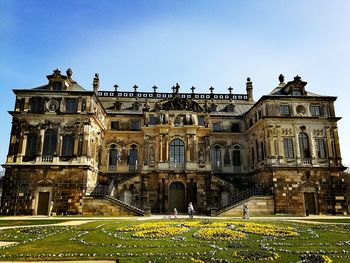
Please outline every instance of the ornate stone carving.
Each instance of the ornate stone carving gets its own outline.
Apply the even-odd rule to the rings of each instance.
[[[60,103],[59,102],[57,99],[51,99],[46,103],[46,107],[47,111],[52,112],[56,112],[59,108]]]
[[[282,128],[282,135],[292,135],[293,132],[291,128]]]
[[[323,129],[314,129],[313,132],[314,135],[317,136],[323,136],[324,132]]]
[[[196,102],[189,99],[179,98],[180,97],[175,97],[167,101],[166,99],[166,101],[159,104],[156,103],[155,107],[155,111],[164,110],[182,110],[198,112],[203,112],[203,108]]]

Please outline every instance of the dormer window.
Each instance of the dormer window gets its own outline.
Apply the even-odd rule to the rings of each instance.
[[[300,89],[293,89],[292,91],[292,95],[295,96],[301,96],[302,94]]]
[[[54,82],[53,83],[53,90],[62,90],[62,82],[56,81]]]

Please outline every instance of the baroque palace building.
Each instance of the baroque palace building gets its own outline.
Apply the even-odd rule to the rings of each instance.
[[[231,86],[226,94],[217,94],[211,86],[209,93],[196,93],[193,86],[190,93],[182,93],[177,83],[169,93],[158,92],[155,85],[152,92],[139,92],[136,85],[132,91],[119,91],[117,84],[114,91],[100,91],[98,73],[93,80],[93,91],[86,90],[72,79],[72,70],[68,69],[65,76],[57,69],[47,76],[48,84],[31,89],[15,89],[16,101],[14,110],[9,112],[13,117],[8,157],[3,166],[6,170],[0,212],[6,214],[47,215],[51,209],[54,214],[113,215],[139,215],[150,213],[170,213],[175,207],[180,212],[186,212],[188,202],[192,202],[197,213],[216,215],[228,215],[237,213],[241,208],[243,202],[247,203],[253,213],[320,214],[342,214],[347,212],[346,188],[344,170],[341,160],[337,123],[340,118],[335,116],[334,103],[337,97],[317,95],[305,89],[306,83],[298,76],[286,83],[280,74],[278,86],[270,93],[254,102],[252,81],[247,78],[245,94],[233,94]]]

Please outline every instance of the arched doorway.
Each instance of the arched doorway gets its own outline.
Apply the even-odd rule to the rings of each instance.
[[[178,212],[185,212],[186,207],[185,200],[185,187],[183,183],[181,182],[174,182],[170,184],[169,189],[169,211],[173,211],[175,207],[176,208]]]

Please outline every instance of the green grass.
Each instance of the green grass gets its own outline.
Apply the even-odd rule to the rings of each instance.
[[[45,220],[45,219],[43,220],[0,220],[0,227],[11,226],[18,226],[35,225],[39,225],[54,224],[68,221],[70,220],[59,220],[51,219]]]
[[[302,220],[316,222],[334,223],[350,223],[350,218],[343,218],[341,219],[300,219]]]
[[[344,244],[337,244],[338,241],[350,241],[350,225],[315,224],[307,224],[276,220],[272,221],[254,220],[243,221],[263,224],[273,224],[282,228],[293,227],[300,235],[294,238],[286,237],[269,238],[256,234],[249,234],[247,239],[228,241],[211,241],[194,238],[193,234],[197,232],[199,228],[189,228],[175,240],[170,237],[158,238],[134,238],[131,232],[121,231],[120,227],[155,222],[163,222],[163,220],[149,220],[145,221],[127,220],[112,220],[96,221],[78,226],[48,226],[0,230],[0,241],[18,241],[18,245],[0,250],[0,260],[35,260],[114,259],[118,258],[123,262],[190,262],[190,258],[203,259],[208,258],[225,259],[231,262],[254,262],[246,259],[242,259],[233,256],[234,252],[244,250],[255,251],[259,253],[267,253],[265,249],[273,249],[280,257],[274,262],[295,262],[300,259],[300,255],[308,251],[317,253],[322,250],[335,262],[350,262],[350,245]],[[224,220],[208,220],[204,222],[208,225],[212,223],[233,220],[228,219]],[[188,220],[171,220],[170,223],[180,223],[193,222]],[[259,262],[268,262],[263,260]]]

